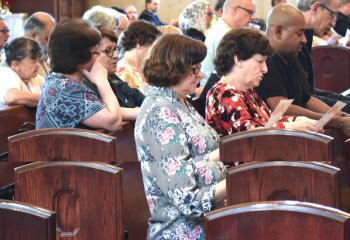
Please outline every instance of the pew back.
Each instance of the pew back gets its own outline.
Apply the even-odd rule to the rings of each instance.
[[[102,163],[82,162],[38,162],[29,164],[15,169],[15,182],[16,186],[15,191],[16,200],[36,205],[45,208],[56,211],[57,233],[57,239],[64,239],[69,238],[77,240],[99,240],[122,239],[123,235],[122,186],[122,170],[114,166]]]
[[[350,215],[337,209],[331,208],[316,204],[288,201],[277,201],[275,202],[267,202],[243,204],[227,207],[208,213],[204,217],[206,236],[207,240],[235,239],[254,240],[258,239],[263,240],[277,239],[290,240],[345,240],[350,239]]]
[[[333,146],[333,138],[322,134],[311,132],[282,129],[254,129],[256,130],[247,131],[223,137],[220,141],[220,158],[223,162],[231,164],[237,162],[268,161],[276,161],[280,160],[291,161],[307,161],[330,162],[332,161]]]
[[[228,205],[232,205],[250,202],[285,200],[293,200],[317,203],[333,207],[339,207],[339,169],[325,164],[313,162],[298,162],[277,161],[273,162],[253,162],[234,167],[229,170],[227,174],[227,201]]]
[[[350,88],[350,48],[346,47],[328,45],[326,46],[317,46],[312,48],[312,59],[314,70],[315,87],[322,90],[326,90],[335,92],[340,93]]]
[[[46,240],[54,240],[56,237],[56,228],[55,213],[51,211],[44,209],[36,207],[32,205],[11,201],[0,200],[0,235],[2,240],[21,240],[25,239]]]

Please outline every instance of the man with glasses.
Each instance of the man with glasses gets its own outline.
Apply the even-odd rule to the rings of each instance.
[[[9,36],[9,30],[7,25],[5,21],[1,18],[0,19],[0,64],[2,67],[5,63],[5,57],[4,48],[8,40]]]
[[[217,22],[209,31],[206,39],[205,44],[207,47],[207,54],[205,58],[202,63],[202,72],[204,72],[206,76],[201,82],[201,85],[205,85],[206,81],[214,70],[213,60],[216,54],[217,48],[222,38],[226,33],[232,29],[238,28],[245,27],[249,26],[249,22],[254,18],[256,6],[251,0],[225,0],[223,7],[223,14],[221,18]]]
[[[306,26],[307,30],[305,31],[305,35],[307,40],[307,44],[303,47],[301,52],[298,56],[299,61],[304,68],[308,76],[308,81],[310,93],[311,94],[325,103],[330,106],[334,105],[338,100],[348,103],[343,110],[343,111],[350,114],[350,97],[343,96],[336,93],[318,89],[315,88],[315,82],[312,63],[310,54],[312,49],[313,35],[315,34],[320,36],[328,29],[334,27],[336,22],[336,18],[339,8],[339,0],[298,0],[297,3],[298,8],[302,11],[305,18]]]

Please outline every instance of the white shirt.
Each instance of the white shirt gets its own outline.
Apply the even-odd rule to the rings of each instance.
[[[205,58],[202,63],[202,66],[201,70],[206,76],[205,78],[201,80],[201,85],[205,85],[205,84],[209,77],[211,73],[215,70],[213,62],[215,55],[216,57],[217,48],[221,40],[226,33],[232,29],[222,18],[219,18],[216,24],[210,29],[206,38],[205,44],[207,48],[207,54]]]
[[[16,89],[32,93],[41,93],[41,90],[44,83],[44,78],[38,74],[35,78],[31,79],[31,81],[27,84],[24,83],[17,74],[17,73],[12,70],[11,68],[7,67],[0,67],[0,107],[8,105],[5,102],[5,97],[9,89]]]

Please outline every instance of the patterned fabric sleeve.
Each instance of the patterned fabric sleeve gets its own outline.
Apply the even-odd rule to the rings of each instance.
[[[194,135],[188,139],[191,134],[185,131],[175,111],[167,107],[161,107],[153,109],[151,114],[145,120],[142,133],[136,135],[143,139],[147,139],[147,144],[138,149],[139,159],[142,161],[143,171],[155,177],[154,184],[157,184],[160,190],[175,207],[184,215],[188,217],[197,217],[211,210],[213,206],[214,192],[215,185],[219,180],[225,170],[221,162],[208,162],[208,154],[204,154],[200,156],[191,156],[190,149],[196,147],[205,151],[207,147],[205,139]],[[139,150],[144,149],[145,151]]]
[[[126,65],[119,67],[117,73],[117,74],[119,78],[128,83],[128,85],[132,88],[136,88],[143,93],[144,91],[144,87],[145,83],[143,79],[143,76],[138,72],[134,70],[130,67]]]

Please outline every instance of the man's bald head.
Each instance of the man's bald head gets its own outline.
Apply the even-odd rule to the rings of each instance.
[[[282,55],[296,55],[306,41],[304,33],[305,27],[305,20],[304,16],[301,11],[289,4],[283,3],[276,6],[272,9],[268,15],[267,22],[267,35],[273,48]]]
[[[301,11],[289,4],[283,3],[279,4],[272,9],[268,15],[267,20],[266,27],[267,25],[267,32],[272,27],[279,25],[286,27],[288,27],[292,25],[295,25],[296,20],[297,22],[304,21],[304,17]]]
[[[26,37],[28,37],[38,42],[43,50],[44,50],[45,53],[47,49],[48,40],[52,30],[56,23],[54,18],[49,14],[45,12],[36,12],[31,15],[26,21],[24,25],[24,30]]]

